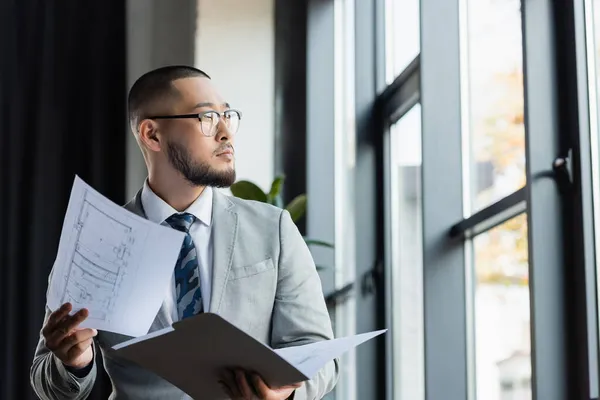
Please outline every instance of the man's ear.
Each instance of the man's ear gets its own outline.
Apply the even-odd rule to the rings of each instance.
[[[161,150],[161,146],[160,139],[158,133],[158,124],[154,120],[145,119],[140,122],[138,132],[140,141],[148,150],[157,152]]]

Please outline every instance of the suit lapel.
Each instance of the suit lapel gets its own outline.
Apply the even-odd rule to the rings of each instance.
[[[212,225],[213,245],[213,273],[210,305],[208,312],[218,313],[220,307],[225,287],[232,262],[237,232],[238,216],[234,209],[234,204],[228,197],[215,189],[213,192],[213,221]]]
[[[161,329],[173,325],[173,320],[170,311],[167,306],[167,304],[164,300],[155,319],[152,324],[150,331]],[[141,200],[141,196],[142,190],[140,189],[134,198],[128,203],[123,207],[135,214],[145,219],[147,219]]]

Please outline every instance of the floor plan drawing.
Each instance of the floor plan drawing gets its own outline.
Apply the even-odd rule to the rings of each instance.
[[[105,213],[88,201],[89,193],[86,192],[75,224],[76,236],[75,248],[66,277],[67,281],[62,302],[71,302],[74,308],[81,306],[87,307],[89,311],[89,318],[109,322],[107,319],[114,307],[114,302],[119,292],[119,286],[123,279],[126,270],[131,247],[135,242],[131,226],[117,220]],[[89,289],[91,284],[94,288],[93,292]]]
[[[78,326],[108,331],[130,336],[146,335],[165,298],[184,237],[184,233],[150,221],[105,197],[76,176],[65,216],[56,258],[53,265],[47,295],[47,306],[52,312],[68,302],[72,305],[72,313],[84,308],[88,310],[88,317]]]

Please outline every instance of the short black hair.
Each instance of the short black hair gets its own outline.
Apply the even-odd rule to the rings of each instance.
[[[179,79],[194,77],[202,77],[210,79],[209,75],[203,71],[193,67],[181,65],[172,65],[163,67],[149,71],[137,79],[131,88],[128,95],[128,113],[130,125],[135,134],[140,120],[148,117],[148,109],[159,100],[169,96],[177,96],[177,92],[173,87],[172,82]]]

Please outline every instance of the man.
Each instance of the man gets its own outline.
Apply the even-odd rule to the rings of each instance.
[[[129,210],[150,220],[183,231],[185,236],[169,290],[150,330],[154,331],[169,326],[175,321],[206,311],[217,313],[258,340],[275,348],[299,345],[332,338],[333,334],[318,275],[309,251],[288,212],[268,205],[227,196],[212,188],[228,187],[235,181],[234,142],[241,116],[221,98],[211,80],[204,72],[191,67],[171,66],[152,71],[139,78],[130,91],[128,101],[130,125],[144,156],[148,171],[148,178],[134,199],[124,206]],[[122,335],[77,327],[89,314],[85,309],[70,316],[71,304],[66,304],[53,312],[47,310],[31,371],[31,384],[41,399],[84,399],[91,392],[97,372],[94,354],[100,349],[106,370],[113,385],[112,399],[180,399],[186,397],[179,389],[155,375],[103,350],[130,338]],[[326,365],[312,380],[280,388],[268,387],[260,376],[241,370],[224,371],[222,386],[232,399],[319,399],[334,388],[338,375],[338,365],[335,359]]]

